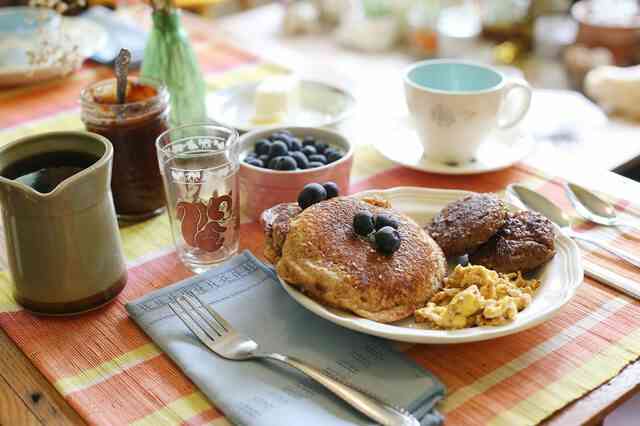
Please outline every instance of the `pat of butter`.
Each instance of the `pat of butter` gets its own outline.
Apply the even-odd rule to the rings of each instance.
[[[256,89],[254,101],[255,107],[255,115],[253,119],[255,123],[263,124],[276,123],[280,122],[288,115],[296,111],[299,105],[299,88],[300,84],[297,78],[289,76],[278,76],[267,78],[258,85]]]

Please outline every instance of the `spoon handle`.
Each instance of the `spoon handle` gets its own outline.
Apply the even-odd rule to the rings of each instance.
[[[131,54],[129,50],[122,48],[119,53],[115,61],[116,87],[117,93],[117,100],[118,104],[124,104],[126,99],[127,82],[128,74],[128,69],[130,62],[131,58]]]
[[[579,240],[591,244],[616,256],[634,266],[640,268],[640,259],[632,256],[625,252],[612,247],[610,245],[604,244],[590,237],[587,237],[579,233],[575,232],[571,230],[566,230],[567,236],[568,236],[576,240]]]

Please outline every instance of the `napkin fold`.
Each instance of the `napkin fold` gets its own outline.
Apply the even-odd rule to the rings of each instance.
[[[326,371],[357,388],[363,389],[389,403],[409,409],[424,425],[439,425],[443,420],[433,407],[445,394],[444,386],[430,373],[393,348],[387,341],[343,328],[312,314],[287,295],[278,282],[273,270],[245,251],[214,269],[151,293],[126,305],[131,317],[225,415],[233,424],[259,426],[281,426],[287,424],[302,424],[306,426],[369,425],[370,421],[319,385],[293,369],[268,361],[228,361],[212,353],[193,335],[168,306],[178,295],[193,291],[212,306],[237,329],[256,340],[262,350],[282,353],[296,357]]]

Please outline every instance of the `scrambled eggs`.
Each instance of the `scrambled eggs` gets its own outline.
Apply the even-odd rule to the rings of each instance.
[[[512,321],[518,313],[530,304],[534,293],[540,287],[540,281],[535,279],[527,280],[522,277],[521,273],[502,274],[479,265],[459,266],[444,280],[444,286],[442,290],[435,294],[426,306],[415,311],[415,318],[417,323],[425,323],[432,328],[441,329],[459,329],[468,327],[488,325],[500,325]]]

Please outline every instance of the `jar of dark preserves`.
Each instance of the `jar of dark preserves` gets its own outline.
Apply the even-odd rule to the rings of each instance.
[[[127,221],[143,220],[163,212],[165,204],[164,191],[155,150],[155,139],[168,128],[169,98],[167,90],[163,84],[155,80],[146,78],[129,78],[124,104],[118,104],[116,97],[116,79],[100,81],[84,89],[81,94],[82,119],[88,131],[102,135],[109,139],[114,149],[113,165],[111,185],[115,207],[118,218]]]

